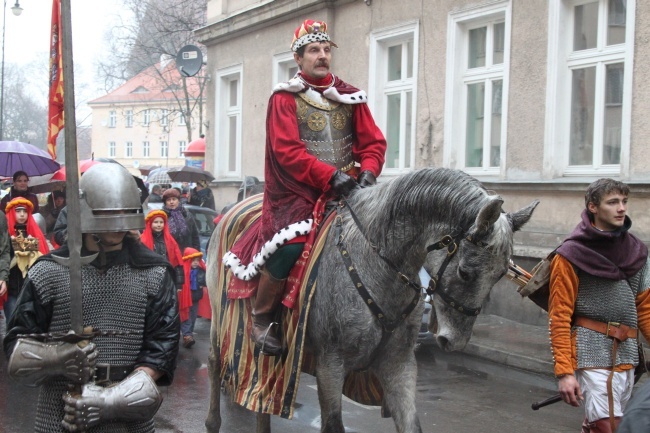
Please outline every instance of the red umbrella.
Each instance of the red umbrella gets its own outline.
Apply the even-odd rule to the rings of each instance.
[[[86,159],[88,160],[83,160],[79,162],[80,173],[84,173],[87,170],[94,165],[103,163],[100,161],[90,159]],[[65,165],[58,170],[54,174],[50,180],[51,181],[66,181],[66,174]]]

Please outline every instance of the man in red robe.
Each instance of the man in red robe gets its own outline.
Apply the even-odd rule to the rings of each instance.
[[[295,31],[291,47],[300,70],[289,82],[277,84],[270,99],[266,120],[265,183],[262,216],[242,237],[224,257],[223,261],[240,280],[248,281],[259,276],[256,298],[254,302],[252,338],[264,354],[273,355],[281,353],[282,347],[274,317],[282,298],[286,278],[302,251],[305,240],[312,227],[312,214],[317,200],[322,196],[333,198],[348,195],[354,188],[374,185],[385,161],[386,140],[375,122],[366,103],[366,93],[344,82],[330,72],[332,49],[338,46],[329,39],[326,22],[306,20]]]

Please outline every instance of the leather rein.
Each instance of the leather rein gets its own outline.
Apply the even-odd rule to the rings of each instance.
[[[387,333],[392,333],[403,320],[407,318],[417,305],[424,288],[406,276],[390,259],[386,257],[378,246],[368,238],[366,231],[352,208],[346,200],[342,199],[339,203],[340,208],[347,207],[353,220],[364,237],[374,251],[397,275],[404,284],[414,290],[415,294],[412,300],[405,308],[396,320],[388,320],[383,311],[374,300],[361,280],[346,247],[342,230],[342,217],[339,213],[336,217],[335,227],[337,239],[337,246],[352,280],[358,292],[372,313],[378,320]],[[458,250],[458,244],[464,238],[473,243],[478,244],[462,230],[455,230],[450,234],[444,236],[438,241],[426,247],[427,253],[446,248],[447,254],[435,276],[433,275],[425,292],[431,296],[436,294],[451,307],[465,315],[475,316],[480,313],[481,307],[475,308],[469,307],[458,301],[438,284],[448,265]]]

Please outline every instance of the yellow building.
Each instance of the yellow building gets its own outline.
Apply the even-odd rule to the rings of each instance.
[[[162,62],[147,69],[106,95],[92,101],[88,104],[92,110],[92,151],[95,158],[104,157],[116,160],[136,175],[140,174],[139,168],[149,166],[173,167],[185,165],[185,158],[183,153],[189,142],[198,138],[201,133],[201,113],[205,111],[198,105],[203,103],[200,94],[201,79],[196,77],[187,78],[186,82],[189,98],[185,98],[182,79],[173,61],[166,63]]]

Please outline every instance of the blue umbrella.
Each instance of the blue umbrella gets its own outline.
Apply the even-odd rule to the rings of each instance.
[[[48,152],[30,144],[14,141],[0,141],[0,176],[11,177],[17,171],[24,171],[29,176],[39,176],[53,173],[60,168],[60,164],[52,159]]]

